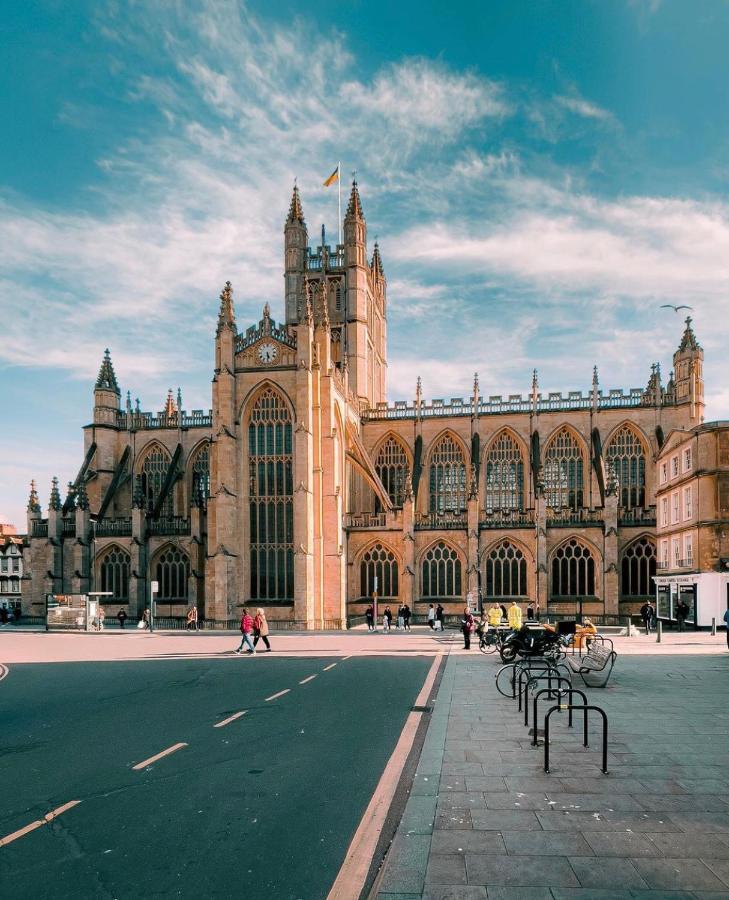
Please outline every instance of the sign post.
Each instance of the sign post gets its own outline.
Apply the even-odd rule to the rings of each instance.
[[[150,614],[149,629],[151,633],[153,631],[154,613],[154,599],[159,590],[159,585],[158,581],[151,581],[150,598]]]
[[[373,610],[374,622],[375,630],[377,630],[377,608],[378,586],[378,578],[376,574],[374,577],[374,587],[372,596],[373,604]]]

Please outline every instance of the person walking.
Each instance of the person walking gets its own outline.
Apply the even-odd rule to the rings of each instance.
[[[441,633],[444,631],[444,610],[443,606],[439,603],[436,608],[436,620],[439,624],[438,626]]]
[[[397,630],[404,630],[405,626],[403,606],[402,605],[398,608],[397,623]]]
[[[471,635],[475,627],[474,618],[468,606],[464,607],[463,619],[462,617],[461,621],[462,632],[464,637],[464,649],[470,650]]]
[[[260,638],[266,646],[268,652],[272,650],[268,637],[269,631],[269,627],[264,610],[258,607],[253,622],[253,632],[254,636],[253,643],[254,650]]]
[[[653,609],[649,602],[645,602],[640,609],[640,613],[644,626],[646,635],[650,634],[652,625],[653,615]]]
[[[403,608],[404,629],[407,631],[411,631],[410,621],[411,619],[411,612],[410,608],[407,603],[404,603]]]
[[[683,632],[685,628],[685,622],[690,610],[688,605],[682,597],[676,607],[676,614],[678,629],[679,632]]]
[[[431,603],[428,610],[427,617],[428,625],[432,631],[435,627],[435,612],[434,605]]]
[[[242,636],[241,643],[234,653],[241,654],[244,644],[247,646],[246,652],[250,654],[255,654],[256,652],[251,640],[251,634],[253,630],[253,619],[247,609],[243,613],[240,623],[240,629]]]
[[[723,617],[726,627],[726,634],[727,646],[729,650],[729,607],[728,607]]]
[[[147,607],[143,612],[142,617],[137,626],[140,630],[148,630],[150,626],[150,613]]]
[[[527,621],[533,621],[535,617],[534,614],[534,610],[532,606],[530,605],[527,610]]]
[[[193,605],[188,609],[187,617],[186,630],[193,630],[197,631],[198,627],[198,618],[197,607]]]
[[[391,630],[393,615],[391,609],[389,605],[387,605],[383,613],[383,632],[389,633]]]
[[[120,609],[117,614],[117,618],[121,629],[124,629],[127,615],[124,609]]]
[[[97,620],[98,624],[98,631],[104,630],[105,612],[102,606],[100,604],[99,611]]]
[[[508,611],[507,617],[508,625],[512,630],[517,631],[522,627],[522,611],[516,601],[513,601],[511,606]]]
[[[367,608],[365,613],[367,626],[369,632],[375,631],[374,614],[374,607],[370,604]]]
[[[501,609],[498,604],[494,603],[488,611],[488,623],[493,628],[497,628],[501,624],[502,618],[502,614]]]

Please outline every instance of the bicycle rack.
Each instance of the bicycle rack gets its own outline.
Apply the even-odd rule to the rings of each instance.
[[[587,715],[588,711],[594,711],[601,715],[603,723],[602,748],[602,772],[608,775],[607,761],[608,725],[607,715],[602,708],[592,705],[586,705],[558,704],[549,709],[545,717],[545,746],[544,769],[545,773],[549,774],[549,725],[551,715],[555,712],[560,712],[564,710],[580,709],[584,711],[585,717],[585,728],[587,728]]]
[[[568,691],[572,686],[571,681],[566,677],[550,673],[535,675],[528,680],[524,688],[524,724],[526,728],[529,723],[529,701],[528,696],[530,687],[532,687],[540,681],[544,680],[548,680],[548,687],[539,691],[540,694],[546,692],[553,694],[559,695],[561,690],[560,684],[566,684]],[[552,687],[552,681],[556,681],[556,687]],[[570,717],[570,727],[571,725],[571,715]]]
[[[534,668],[543,671],[555,670],[555,666],[550,662],[541,658],[526,658],[510,664],[513,669],[512,686],[512,699],[516,699],[517,695],[517,666],[520,667],[519,678],[524,671],[531,673]],[[521,695],[519,698],[519,711],[521,711]]]
[[[523,668],[520,670],[518,678],[518,696],[519,700],[518,709],[521,713],[522,707],[522,698],[525,688],[523,677],[526,673],[529,676],[526,683],[528,685],[529,680],[537,677],[548,678],[551,688],[551,680],[560,678],[557,668],[553,664],[545,662],[541,668],[542,672],[542,676],[536,676],[532,674],[532,670]],[[515,674],[515,682],[516,680],[516,672]]]
[[[559,689],[555,692],[559,695],[556,699],[560,700],[560,707],[562,707],[561,700],[563,695],[569,695],[571,701],[573,694],[577,694],[582,697],[584,703],[580,706],[570,705],[568,709],[568,727],[573,727],[573,708],[580,709],[586,709],[588,705],[587,697],[582,690],[570,686],[567,690]],[[549,692],[549,689],[542,689],[535,694],[533,704],[534,739],[531,746],[538,746],[537,735],[538,711],[538,700],[541,695]],[[583,745],[588,748],[588,727],[587,712],[584,713],[583,737]]]

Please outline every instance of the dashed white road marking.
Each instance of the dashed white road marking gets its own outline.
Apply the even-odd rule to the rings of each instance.
[[[342,658],[342,661],[345,661],[353,657],[350,655],[349,655]]]
[[[267,698],[266,698],[265,702],[269,702],[290,692],[290,689],[285,689]]]
[[[2,664],[0,664],[0,681],[4,679],[8,674],[9,673],[9,669],[6,665]]]
[[[37,820],[10,834],[0,839],[0,847],[7,845],[27,834],[44,825],[48,824],[63,813],[79,804],[81,800],[72,800],[58,807],[47,814],[41,820]]]
[[[305,684],[317,677],[316,674],[315,674],[305,678],[298,683],[301,685]]]
[[[246,714],[248,710],[244,710],[235,713],[223,720],[213,725],[214,728],[220,728],[236,720]]]
[[[180,742],[137,764],[132,767],[133,770],[141,770],[162,758],[171,754],[178,750],[188,746],[188,744],[184,742]]]
[[[323,671],[327,671],[333,668],[337,665],[337,663],[333,663],[329,665],[325,667],[324,667]]]

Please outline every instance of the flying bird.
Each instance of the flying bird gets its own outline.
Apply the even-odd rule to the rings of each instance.
[[[693,310],[693,307],[686,305],[682,305],[662,304],[659,308],[670,308],[677,312],[682,309]]]

